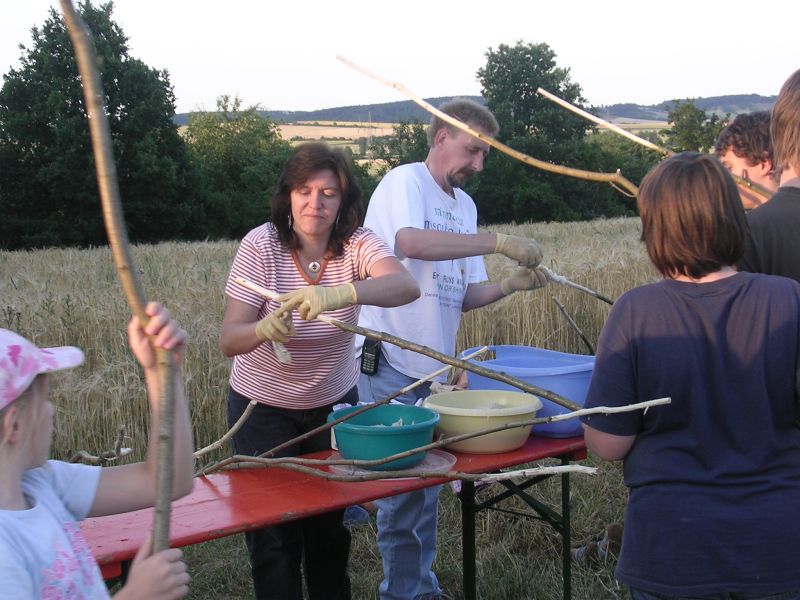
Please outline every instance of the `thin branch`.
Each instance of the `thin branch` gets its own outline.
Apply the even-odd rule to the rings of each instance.
[[[359,482],[394,479],[416,478],[423,479],[444,479],[491,483],[499,481],[544,475],[552,475],[570,473],[596,474],[597,468],[577,464],[539,467],[496,473],[470,473],[459,471],[442,471],[436,472],[413,469],[394,471],[381,471],[367,472],[351,475],[339,474],[297,464],[283,464],[281,468],[307,474],[325,480],[343,482]],[[226,466],[223,470],[236,470],[244,468],[251,468],[256,465],[244,463],[237,463]]]
[[[504,373],[483,367],[478,364],[454,358],[425,346],[400,338],[384,332],[379,332],[362,327],[343,322],[321,314],[317,319],[335,326],[342,330],[387,342],[402,348],[416,352],[435,359],[442,363],[476,373],[485,377],[506,383],[521,390],[547,399],[569,410],[577,410],[580,406],[558,394],[512,377]],[[235,277],[235,282],[265,297],[274,299],[277,295],[273,292],[243,278]]]
[[[96,60],[90,31],[84,21],[75,11],[71,0],[60,0],[66,26],[75,51],[78,69],[82,83],[96,169],[104,222],[118,276],[132,311],[143,324],[150,319],[146,316],[144,295],[131,253],[122,213],[121,204],[107,115],[104,108],[102,84],[96,65]],[[153,541],[153,551],[157,552],[169,547],[169,524],[173,479],[174,375],[172,366],[171,351],[156,347],[159,385],[160,426],[158,433],[158,443]]]
[[[236,423],[233,425],[223,437],[203,448],[196,451],[195,450],[194,457],[196,459],[214,450],[222,447],[242,426],[247,420],[257,404],[257,401],[251,400]]]
[[[610,123],[577,107],[542,88],[538,88],[537,93],[568,110],[621,135],[636,143],[658,152],[668,157],[674,155],[673,151],[657,145],[634,134],[616,125]],[[772,196],[773,192],[767,188],[747,178],[731,173],[732,177],[738,186],[754,193],[768,199]]]
[[[517,428],[562,421],[592,414],[608,414],[634,411],[639,410],[647,410],[651,407],[672,403],[670,397],[657,399],[619,407],[598,407],[587,409],[582,409],[568,413],[506,423],[502,425],[446,438],[440,439],[428,444],[379,459],[368,460],[346,459],[311,459],[300,457],[289,457],[269,458],[262,455],[257,457],[253,456],[236,455],[207,467],[200,471],[197,475],[206,475],[218,470],[224,469],[232,464],[244,462],[257,464],[264,467],[280,467],[286,465],[344,465],[367,468],[381,465],[416,454],[446,446],[451,444],[496,432]]]
[[[487,135],[473,129],[464,123],[444,113],[411,92],[401,83],[387,80],[341,56],[337,55],[338,60],[365,75],[397,90],[404,94],[421,107],[430,113],[435,115],[451,125],[483,141],[502,152],[530,166],[546,171],[581,179],[616,184],[634,195],[638,192],[638,188],[618,171],[614,173],[597,173],[549,163],[532,157],[516,150],[502,143]]]
[[[592,344],[588,338],[583,332],[558,298],[551,296],[553,300],[562,314],[567,320],[569,324],[573,327],[587,347],[591,355],[595,355],[595,350]]]
[[[610,305],[614,305],[614,301],[607,297],[597,292],[579,284],[573,282],[564,276],[557,274],[550,269],[542,265],[539,265],[539,269],[545,273],[549,281],[568,286],[588,294]]]

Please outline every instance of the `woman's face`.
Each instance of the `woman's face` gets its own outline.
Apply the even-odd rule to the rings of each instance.
[[[294,230],[302,240],[321,238],[327,241],[337,218],[342,199],[342,195],[338,178],[334,172],[326,169],[312,174],[304,184],[290,192],[291,210]]]

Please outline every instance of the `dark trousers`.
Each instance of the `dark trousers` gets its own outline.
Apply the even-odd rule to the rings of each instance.
[[[256,597],[259,600],[302,600],[301,561],[303,565],[308,596],[311,600],[349,600],[351,595],[347,566],[350,548],[350,533],[342,523],[343,509],[245,533]],[[332,405],[309,410],[290,410],[258,404],[242,428],[237,431],[232,440],[234,454],[257,455],[325,423]],[[278,452],[276,456],[293,456],[330,448],[330,432],[326,431],[300,443]],[[249,403],[249,399],[229,388],[227,408],[229,427],[237,421]],[[355,386],[344,397],[333,404],[344,402],[356,404],[358,399]]]
[[[630,588],[631,599],[634,600],[800,600],[800,590],[782,592],[778,593],[722,593],[699,597],[680,597],[650,592],[636,588]]]

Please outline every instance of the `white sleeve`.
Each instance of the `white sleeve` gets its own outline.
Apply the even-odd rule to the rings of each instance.
[[[50,477],[53,490],[63,503],[66,509],[79,521],[84,519],[90,510],[95,498],[100,477],[101,467],[78,464],[66,463],[61,461],[49,460],[47,464],[47,471]]]
[[[420,184],[410,170],[399,167],[386,174],[371,197],[365,219],[364,226],[372,230],[394,250],[396,231],[406,227],[425,229],[425,219],[424,204]]]

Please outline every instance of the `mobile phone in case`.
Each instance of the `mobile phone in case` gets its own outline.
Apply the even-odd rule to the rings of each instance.
[[[381,344],[380,340],[375,340],[367,338],[366,337],[362,348],[361,363],[360,368],[361,372],[368,375],[372,375],[376,373],[378,369],[378,365],[380,357],[380,350]]]

